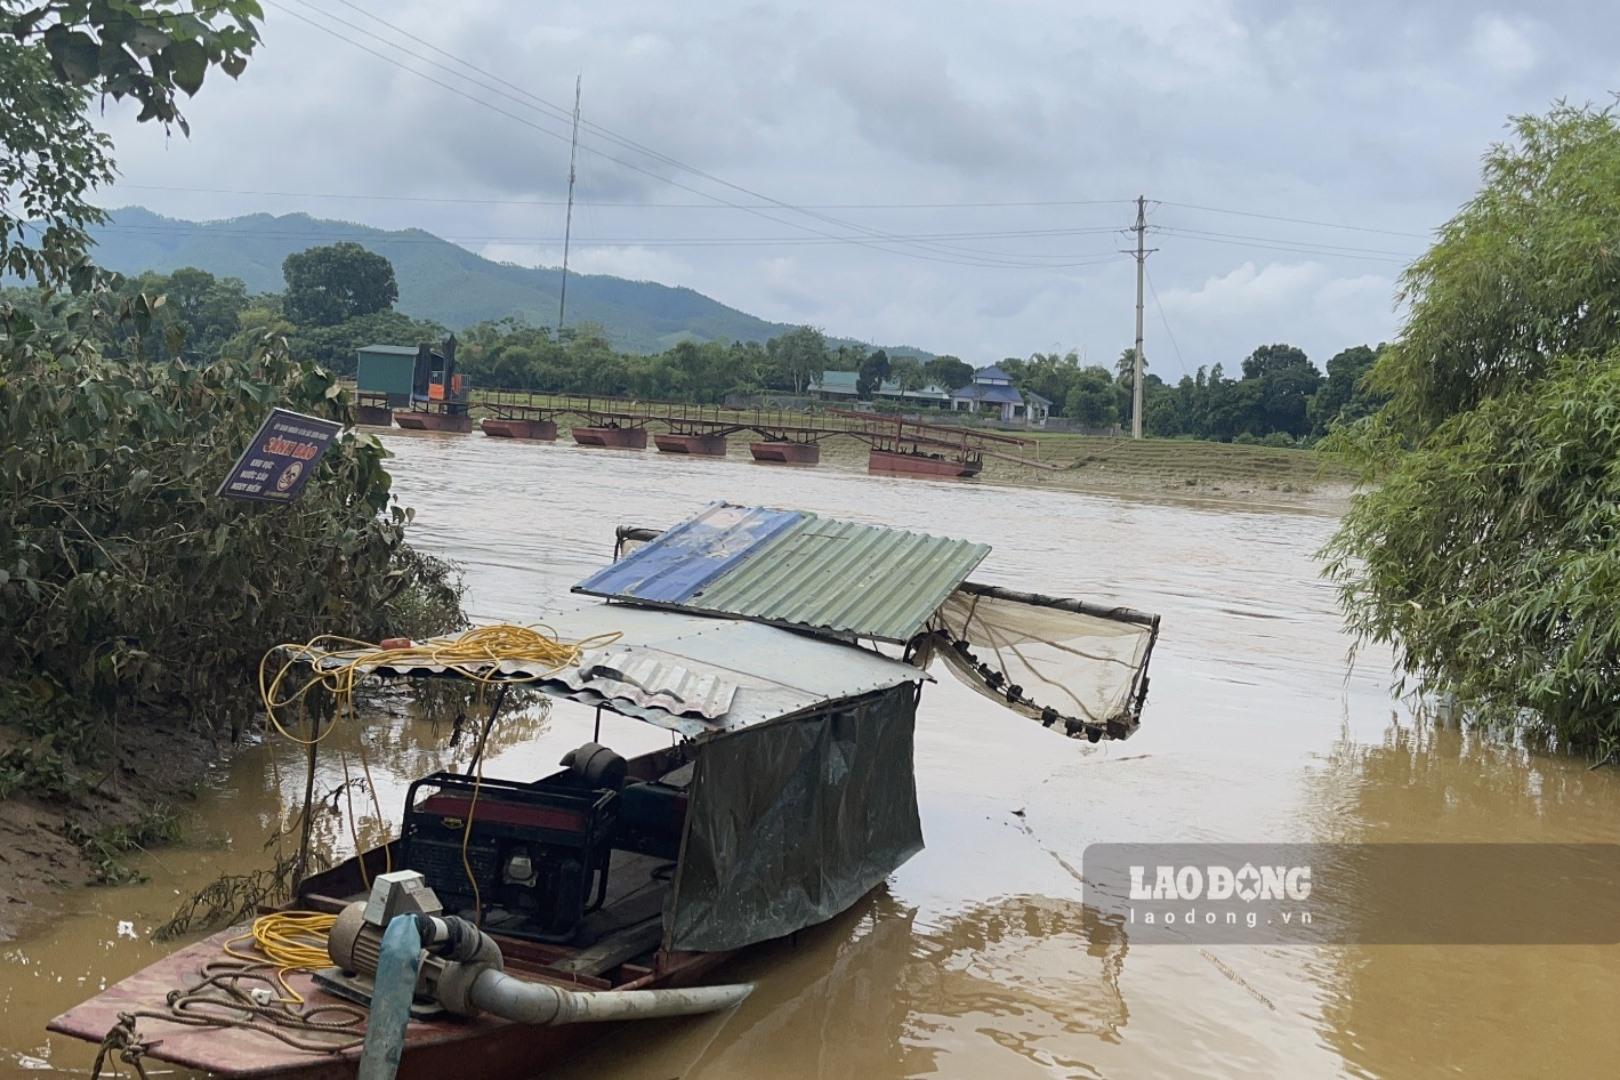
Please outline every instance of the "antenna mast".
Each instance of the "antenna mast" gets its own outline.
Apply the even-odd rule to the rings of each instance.
[[[560,341],[564,321],[571,235],[571,223],[576,175],[575,167],[580,114],[581,75],[576,75],[576,91],[572,122],[572,132],[568,181],[568,190],[561,286],[559,300],[559,313],[557,323],[557,335]]]

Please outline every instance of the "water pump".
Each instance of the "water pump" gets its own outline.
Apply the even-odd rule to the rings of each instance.
[[[318,973],[318,980],[330,989],[369,1004],[386,928],[394,918],[413,918],[423,948],[413,998],[457,1015],[472,1016],[485,1012],[519,1023],[559,1024],[699,1014],[734,1007],[752,992],[752,984],[673,989],[580,991],[507,975],[498,942],[467,920],[444,914],[435,894],[416,871],[401,871],[378,876],[368,900],[349,904],[338,917],[329,935],[328,952],[339,971]],[[423,1015],[414,1006],[411,1015]]]

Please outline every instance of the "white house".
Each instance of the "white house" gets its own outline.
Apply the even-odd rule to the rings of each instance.
[[[896,401],[909,405],[949,408],[950,395],[940,387],[930,384],[914,390],[902,390],[895,380],[883,380],[870,394],[870,398]],[[806,388],[808,393],[824,400],[842,401],[847,404],[854,404],[859,398],[857,387],[858,372],[825,370],[819,380],[813,380]]]
[[[1011,377],[997,365],[976,370],[972,383],[952,392],[950,396],[951,408],[957,411],[989,413],[1006,422],[1023,421],[1026,426],[1044,426],[1052,404],[1049,400],[1033,392],[1023,393],[1013,386]]]

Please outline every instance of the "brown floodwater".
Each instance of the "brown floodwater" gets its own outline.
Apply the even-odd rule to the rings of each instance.
[[[985,1077],[1612,1075],[1620,1055],[1620,949],[1612,947],[1362,947],[1133,945],[1126,930],[1081,903],[1081,852],[1093,841],[1620,841],[1620,774],[1418,722],[1390,693],[1387,655],[1369,652],[1347,673],[1348,644],[1313,555],[1334,527],[1328,517],[1190,506],[966,483],[926,481],[462,437],[392,435],[396,492],[418,511],[415,542],[466,567],[469,607],[478,618],[530,622],[582,601],[566,589],[609,557],[615,524],[669,525],[714,498],[800,507],[857,520],[969,537],[995,545],[977,579],[1161,612],[1164,620],[1143,727],[1128,743],[1092,746],[1059,738],[942,678],[925,692],[916,734],[918,783],[927,848],[843,917],[741,958],[727,974],[757,980],[757,992],[733,1015],[607,1030],[594,1046],[546,1077]],[[150,880],[137,886],[72,890],[61,918],[0,951],[0,1076],[87,1070],[92,1049],[43,1031],[48,1018],[174,947],[149,940],[181,898],[220,875],[264,866],[266,838],[289,817],[302,786],[297,748],[273,739],[237,755],[187,808],[188,841],[135,860]],[[365,734],[384,816],[397,815],[408,779],[448,762],[445,729],[402,713],[374,716]],[[590,712],[566,702],[504,724],[488,772],[526,778],[547,770],[589,731]],[[632,753],[668,739],[645,725],[608,717],[603,740]],[[346,812],[322,814],[320,839],[336,855],[352,850]],[[356,803],[365,843],[382,828],[368,804]],[[320,791],[341,785],[341,763],[325,756]]]

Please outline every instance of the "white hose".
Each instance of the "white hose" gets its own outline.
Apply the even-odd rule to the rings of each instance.
[[[733,984],[709,987],[671,988],[619,991],[572,991],[547,984],[521,980],[494,969],[486,969],[474,980],[469,996],[471,1003],[491,1014],[520,1023],[548,1025],[654,1018],[708,1013],[736,1007],[752,992],[753,984]]]

